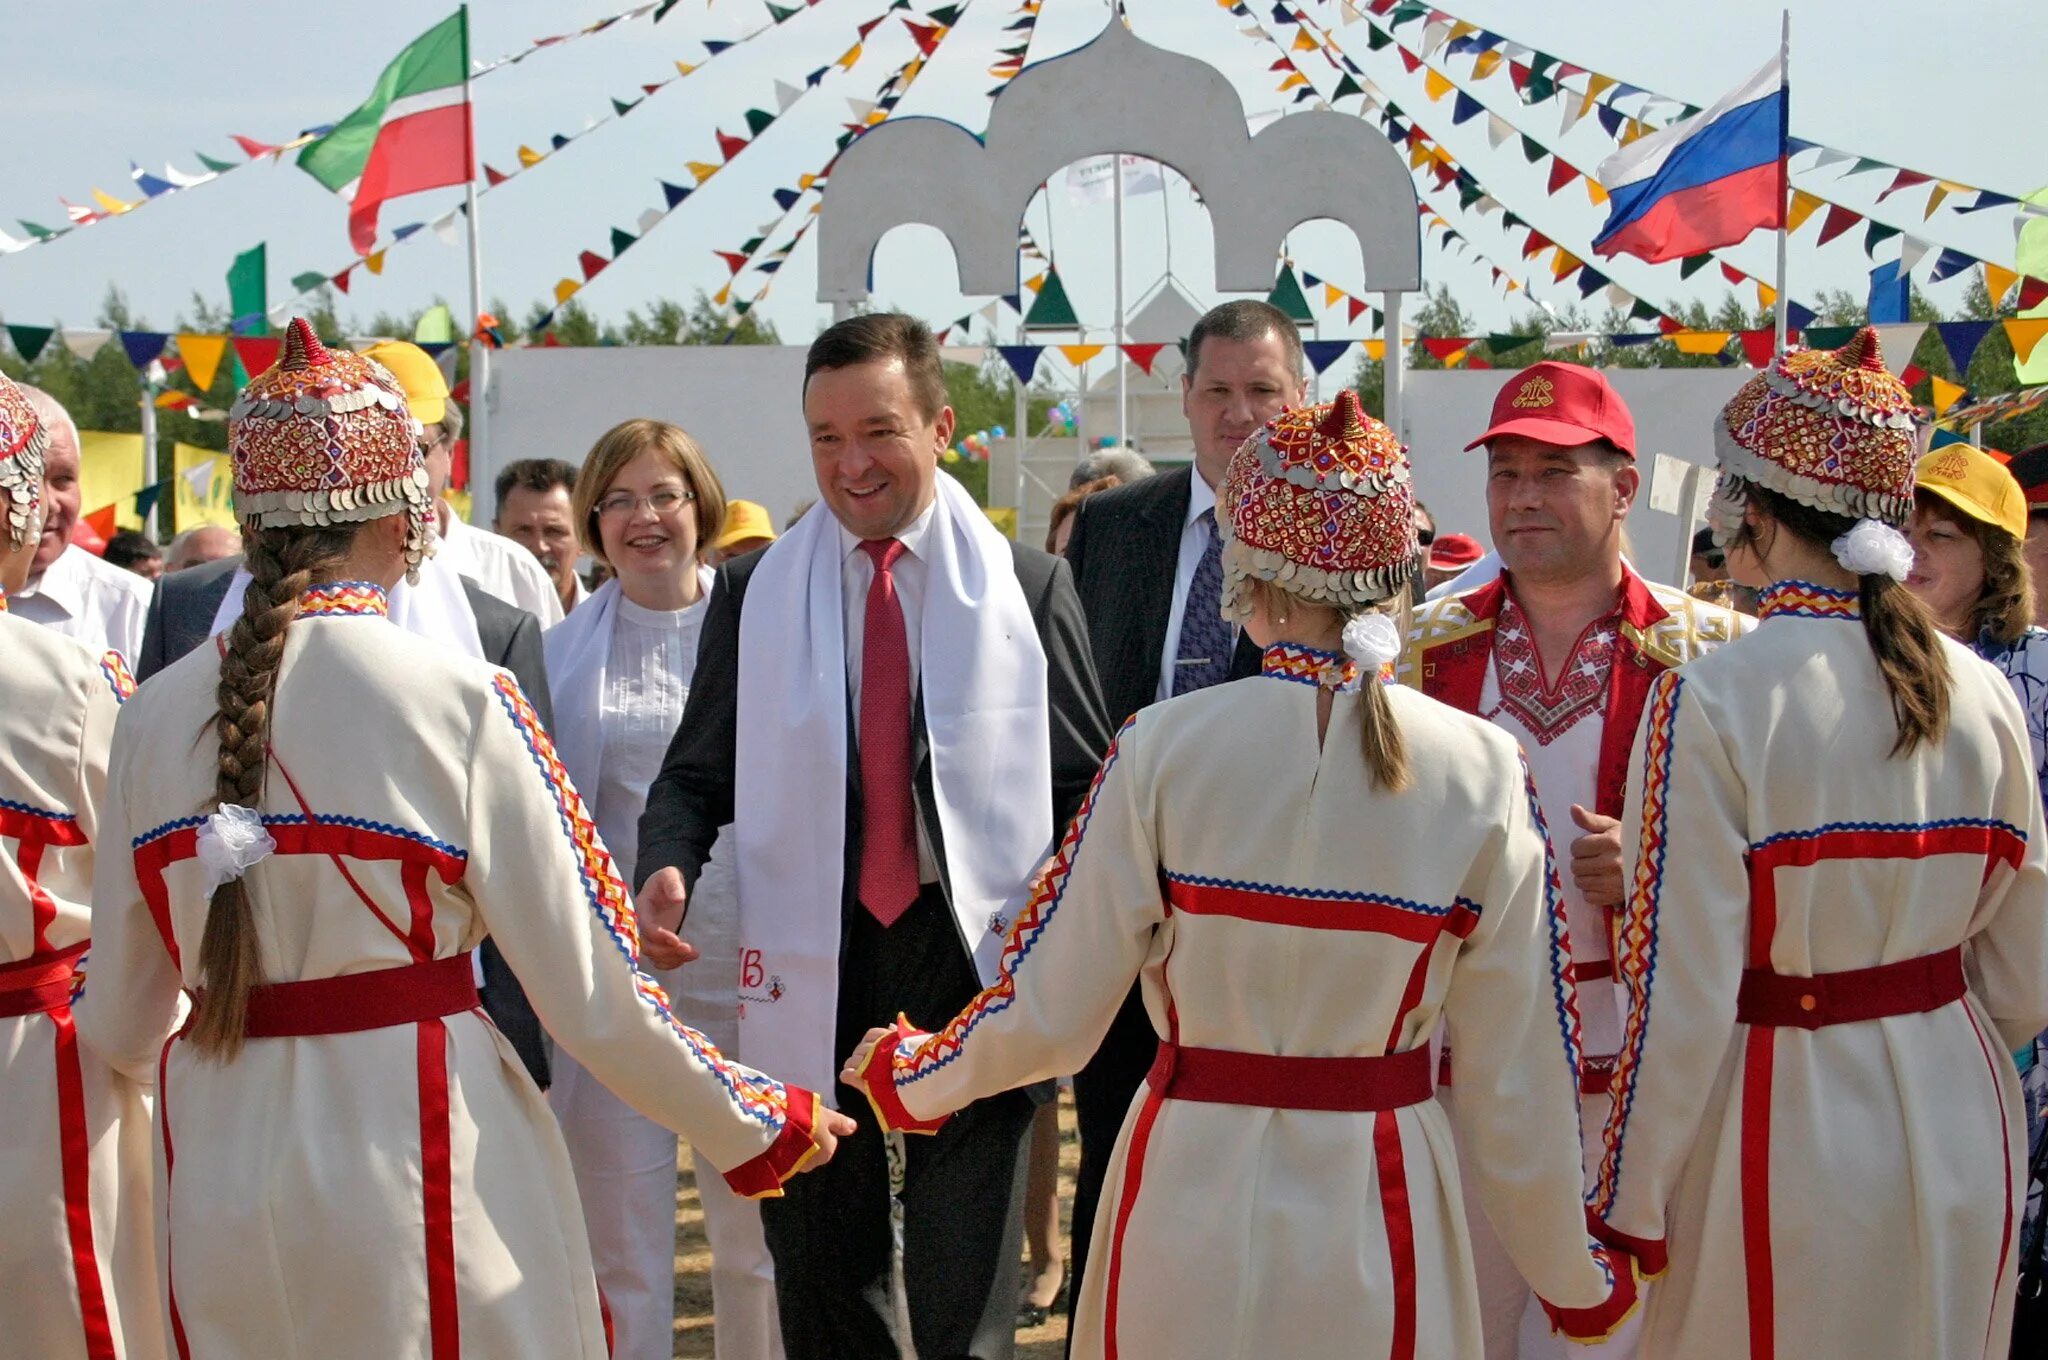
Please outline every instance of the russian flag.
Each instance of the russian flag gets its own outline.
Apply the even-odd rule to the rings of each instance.
[[[1612,198],[1609,220],[1592,244],[1596,253],[1608,258],[1625,252],[1655,264],[1739,243],[1755,229],[1781,227],[1786,209],[1786,159],[1788,155],[1788,98],[1781,57],[1776,57],[1705,112],[1640,138],[1603,162],[1596,172]]]

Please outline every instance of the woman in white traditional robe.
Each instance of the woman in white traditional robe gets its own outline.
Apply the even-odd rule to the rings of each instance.
[[[687,701],[713,575],[703,561],[713,540],[699,526],[724,524],[726,499],[715,471],[687,432],[664,422],[634,418],[601,436],[583,462],[572,497],[573,514],[588,548],[614,575],[545,638],[561,760],[578,787],[591,790],[595,820],[624,882],[633,879],[640,815]],[[673,1349],[677,1158],[675,1131],[637,1112],[571,1056],[558,1054],[549,1100],[562,1126],[576,1176],[597,1274],[614,1322],[614,1360],[666,1360]],[[782,1353],[772,1270],[757,1206],[731,1192],[707,1157],[696,1152],[696,1184],[712,1255],[714,1345],[718,1360],[779,1360]],[[715,857],[691,896],[685,928],[691,960],[657,974],[676,1017],[724,1048],[737,1040],[738,922],[730,866]]]
[[[1265,649],[1264,676],[1152,706],[1128,722],[1008,939],[999,979],[938,1034],[876,1029],[846,1064],[887,1128],[929,1132],[965,1103],[1085,1061],[1135,978],[1162,1039],[1160,1058],[1124,1126],[1108,1177],[1072,1338],[1077,1357],[1477,1357],[1483,1354],[1461,1195],[1476,1190],[1557,1325],[1581,1338],[1606,1334],[1634,1305],[1633,1267],[1588,1242],[1583,1215],[1577,1117],[1579,1031],[1562,907],[1527,773],[1512,742],[1485,724],[1379,678],[1400,647],[1398,627],[1371,607],[1398,594],[1414,563],[1412,495],[1399,442],[1344,392],[1334,404],[1281,415],[1238,452],[1219,500],[1224,606]],[[1475,1182],[1461,1187],[1448,1117],[1431,1096],[1430,1035],[1442,1019],[1489,1097],[1457,1111]]]
[[[2025,720],[2004,677],[1940,631],[1904,585],[1914,555],[1896,528],[1913,508],[1914,406],[1866,327],[1841,352],[1794,351],[1742,389],[1716,423],[1722,478],[1708,514],[1737,581],[1760,588],[1760,626],[1749,638],[1659,680],[1645,713],[1625,816],[1635,867],[1616,960],[1630,1007],[1594,1205],[1597,1231],[1665,1275],[1649,1293],[1641,1349],[1646,1360],[2003,1357],[2011,1324],[2022,1141],[2020,1092],[2010,1052],[2048,1023],[2048,890],[2042,808]]]
[[[7,612],[7,592],[23,585],[38,541],[45,433],[24,394],[0,374],[0,1354],[50,1360],[158,1360],[166,1353],[155,1296],[150,1216],[149,1115],[141,1087],[111,1069],[79,1039],[71,1008],[84,985],[91,931],[90,888],[109,747],[118,704],[134,689],[119,653],[96,654],[68,637]]]
[[[829,1154],[844,1119],[821,1110],[816,1096],[733,1064],[671,1016],[660,988],[638,970],[639,932],[626,890],[550,740],[509,675],[387,625],[386,591],[431,542],[416,428],[390,375],[362,357],[324,350],[303,321],[292,322],[279,364],[250,385],[231,412],[230,450],[252,579],[241,619],[217,649],[199,649],[151,680],[119,723],[102,821],[104,842],[131,848],[97,863],[94,977],[80,1014],[80,1030],[126,1073],[157,1076],[159,1246],[169,1324],[180,1357],[600,1358],[607,1344],[572,1172],[555,1120],[510,1046],[477,1008],[469,949],[491,934],[558,1042],[650,1116],[686,1132],[742,1194],[775,1194],[788,1175]],[[180,989],[194,994],[192,1022],[171,1035]]]

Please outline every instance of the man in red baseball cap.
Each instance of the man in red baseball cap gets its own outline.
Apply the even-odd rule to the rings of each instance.
[[[1583,1030],[1582,1129],[1595,1167],[1609,1104],[1607,1092],[1621,1040],[1625,1001],[1613,980],[1609,930],[1624,893],[1620,823],[1631,745],[1654,677],[1738,635],[1748,621],[1679,590],[1645,582],[1622,558],[1622,529],[1640,487],[1633,420],[1621,396],[1596,369],[1547,361],[1510,376],[1496,397],[1489,426],[1467,449],[1485,448],[1489,526],[1500,564],[1498,577],[1417,607],[1399,677],[1445,703],[1486,718],[1515,738],[1525,750],[1562,884]],[[1520,1322],[1531,1297],[1482,1214],[1469,1213],[1487,1360],[1515,1360]],[[1633,1355],[1635,1327],[1629,1326],[1589,1351],[1604,1358]],[[1459,1093],[1446,1054],[1445,1099],[1485,1099],[1485,1092]]]

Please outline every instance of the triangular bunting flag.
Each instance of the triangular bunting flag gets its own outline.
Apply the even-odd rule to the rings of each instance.
[[[1823,200],[1802,190],[1794,189],[1793,200],[1787,220],[1787,231],[1796,233],[1803,224],[1822,204]]]
[[[586,282],[594,278],[608,266],[609,261],[590,249],[580,252],[578,259],[583,277]]]
[[[1033,302],[1024,320],[1026,329],[1073,329],[1078,327],[1078,320],[1056,270],[1048,270]]]
[[[1908,235],[1902,238],[1899,272],[1902,276],[1911,272],[1930,247],[1930,242]]]
[[[381,250],[372,253],[364,259],[363,263],[373,275],[381,275],[384,266],[386,255],[385,251]]]
[[[538,152],[523,144],[517,148],[516,155],[521,164],[522,168],[530,168],[544,159],[544,153]]]
[[[2020,277],[2017,273],[1986,261],[1984,265],[1984,276],[1987,291],[1994,306],[2000,303]]]
[[[1554,157],[1548,181],[1548,190],[1553,195],[1578,177],[1579,172],[1561,158]]]
[[[1314,316],[1291,266],[1283,265],[1267,301],[1297,323],[1304,324],[1313,322]]]
[[[25,362],[33,364],[54,334],[54,327],[9,324],[7,328],[13,347]]]
[[[1122,346],[1123,353],[1145,373],[1150,377],[1153,364],[1158,354],[1165,348],[1165,344],[1155,343],[1147,344],[1126,344]]]
[[[161,355],[170,338],[168,333],[123,330],[119,334],[119,339],[132,365],[138,370],[144,370]]]
[[[506,181],[510,177],[485,163],[483,168],[488,187],[493,187]]]
[[[1314,371],[1319,374],[1326,372],[1332,365],[1348,351],[1354,342],[1350,340],[1311,340],[1304,342],[1303,349]]]
[[[557,308],[563,305],[581,289],[582,283],[575,279],[565,277],[559,280],[554,287],[553,294]]]
[[[636,242],[636,237],[620,229],[612,228],[610,235],[610,245],[614,259]]]
[[[1420,344],[1431,355],[1440,361],[1448,361],[1452,356],[1461,352],[1472,344],[1473,340],[1468,337],[1427,337],[1420,337]]]
[[[1930,282],[1939,282],[1960,274],[1974,267],[1978,262],[1974,257],[1956,249],[1943,248],[1929,276]]]
[[[1019,382],[1029,384],[1033,378],[1042,347],[1034,345],[1003,345],[995,347],[1016,375]]]
[[[1965,395],[1967,389],[1960,385],[1948,382],[1938,377],[1931,377],[1930,382],[1933,405],[1937,415],[1943,415],[1950,409]]]
[[[1882,351],[1886,358],[1887,367],[1895,376],[1901,375],[1911,364],[1921,338],[1927,328],[1926,323],[1898,323],[1876,327]]]
[[[721,129],[715,129],[715,137],[723,158],[728,162],[747,145],[746,140],[726,133]]]
[[[276,361],[284,338],[273,336],[235,336],[232,342],[235,354],[243,369],[252,376],[262,373],[271,367]]]
[[[1761,328],[1752,330],[1745,330],[1737,333],[1747,362],[1751,367],[1762,368],[1768,366],[1774,356],[1775,338],[1774,328]]]
[[[660,181],[666,204],[669,209],[673,209],[688,197],[693,190],[664,181]]]
[[[1071,364],[1078,367],[1100,354],[1106,346],[1099,344],[1070,344],[1057,347],[1062,356]]]
[[[1930,182],[1931,176],[1900,168],[1891,184],[1878,195],[1879,202],[1901,189]],[[1859,161],[1856,170],[1851,170],[1852,174],[1866,168],[1864,161]]]
[[[2048,317],[2009,318],[2002,323],[2012,344],[2016,365],[2023,365],[2028,362],[2044,333],[2048,333]]]
[[[1675,347],[1682,353],[1697,356],[1710,356],[1718,353],[1726,347],[1734,333],[1725,331],[1680,331],[1670,337]]]
[[[1829,206],[1829,210],[1821,231],[1818,244],[1824,245],[1842,234],[1862,219],[1860,214],[1842,205],[1834,204]],[[1866,253],[1871,247],[1871,243],[1866,243]]]
[[[1710,254],[1703,253],[1685,257],[1681,260],[1680,279],[1687,279],[1711,262],[1712,258]]]
[[[212,388],[221,361],[227,349],[227,336],[216,334],[180,333],[176,338],[179,355],[195,388],[203,394]]]

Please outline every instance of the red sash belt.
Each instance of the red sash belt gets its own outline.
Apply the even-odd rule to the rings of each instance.
[[[1385,1056],[1294,1057],[1187,1047],[1162,1042],[1147,1080],[1163,1097],[1180,1100],[1281,1109],[1345,1111],[1383,1111],[1416,1104],[1432,1097],[1431,1065],[1427,1046]]]
[[[89,942],[81,942],[63,950],[33,955],[27,959],[0,966],[0,1019],[53,1011],[69,1002],[76,962],[87,950]]]
[[[1966,986],[1959,946],[1930,955],[1874,967],[1801,977],[1750,969],[1743,974],[1737,1001],[1737,1020],[1750,1025],[1809,1029],[1934,1010],[1964,997]]]
[[[254,987],[248,997],[246,1033],[248,1038],[305,1037],[366,1031],[439,1018],[475,1008],[480,1004],[469,952],[447,958],[353,974]]]

